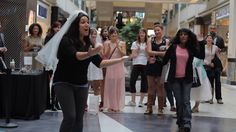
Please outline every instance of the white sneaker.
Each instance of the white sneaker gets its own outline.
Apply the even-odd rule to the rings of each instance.
[[[141,102],[140,101],[138,107],[144,107],[144,104]]]
[[[128,104],[130,106],[136,106],[136,103],[132,101],[129,101]]]

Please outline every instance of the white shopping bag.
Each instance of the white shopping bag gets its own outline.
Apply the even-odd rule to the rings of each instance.
[[[99,96],[93,95],[89,95],[89,100],[87,101],[89,101],[88,105],[89,103],[88,108],[88,112],[92,114],[97,114],[99,111]]]

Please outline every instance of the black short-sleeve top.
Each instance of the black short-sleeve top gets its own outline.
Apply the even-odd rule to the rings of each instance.
[[[162,70],[162,66],[163,68],[162,63],[162,57],[156,56],[155,55],[156,60],[155,63],[151,64],[148,62],[147,67],[147,75],[152,76],[161,76]],[[166,41],[164,38],[160,44],[157,44],[156,41],[156,37],[155,37],[151,39],[152,51],[161,51],[160,47],[162,46],[166,46]]]

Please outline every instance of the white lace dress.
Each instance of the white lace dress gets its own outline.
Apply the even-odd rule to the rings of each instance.
[[[103,76],[102,69],[97,67],[91,62],[90,63],[88,69],[88,75],[87,73],[88,77],[88,81],[99,80],[103,80]]]
[[[201,85],[202,86],[196,87],[191,89],[191,100],[198,101],[208,100],[211,99],[211,85],[208,78],[204,67],[203,66],[204,63],[203,60],[196,58],[194,58],[193,63],[193,67],[196,67],[197,69],[198,74],[200,79]]]
[[[88,76],[88,81],[101,80],[103,80],[103,73],[101,68],[99,68],[91,62],[90,63],[88,69],[87,78]],[[99,46],[101,44],[97,43],[96,46]]]

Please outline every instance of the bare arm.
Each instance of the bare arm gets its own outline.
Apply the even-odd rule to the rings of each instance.
[[[115,64],[123,61],[129,57],[126,56],[124,56],[120,58],[106,60],[102,60],[102,62],[100,64],[100,68],[102,68]]]
[[[110,41],[105,41],[104,44],[104,50],[102,51],[104,51],[103,55],[106,57],[109,57],[110,55],[110,49],[111,51],[110,45]]]

